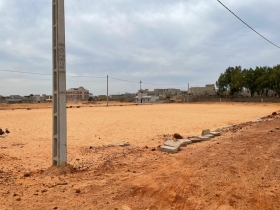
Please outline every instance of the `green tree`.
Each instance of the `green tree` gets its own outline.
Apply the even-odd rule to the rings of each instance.
[[[240,93],[242,90],[244,86],[244,80],[242,71],[241,66],[237,66],[233,69],[232,70],[231,75],[230,92],[232,96],[236,96],[236,95],[240,94]]]
[[[272,68],[270,73],[269,76],[270,89],[272,89],[276,95],[277,94],[279,97],[280,93],[280,65],[277,65]]]
[[[267,66],[261,67],[257,66],[254,70],[253,68],[241,70],[241,66],[232,67],[228,67],[220,76],[216,82],[216,85],[218,89],[218,94],[221,95],[226,91],[230,92],[229,93],[230,97],[237,96],[244,89],[242,88],[247,88],[250,92],[251,96],[253,96],[255,92],[259,95],[268,95],[268,90],[273,90],[276,95],[280,96],[280,66],[279,64],[271,68]]]
[[[265,66],[266,67],[256,67],[255,71],[254,71],[256,79],[255,82],[256,86],[256,90],[259,96],[260,95],[267,95],[267,91],[265,93],[265,90],[269,90],[268,89],[270,85],[269,82],[269,74],[270,68]]]
[[[229,85],[225,74],[222,73],[216,82],[216,86],[218,89],[218,95],[224,95],[222,94],[226,91],[228,91],[229,87]]]
[[[235,67],[228,67],[224,73],[220,75],[220,76],[216,82],[216,85],[218,89],[219,94],[221,94],[225,91],[229,91],[230,98],[240,93],[240,91],[242,91],[244,84],[243,74],[242,71],[241,66],[237,66]]]
[[[250,94],[252,97],[257,90],[256,83],[255,84],[256,79],[256,75],[253,69],[251,68],[249,69],[245,69],[243,70],[244,80],[244,87],[248,89],[250,92]]]

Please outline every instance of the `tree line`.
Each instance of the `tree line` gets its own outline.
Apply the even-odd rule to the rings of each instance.
[[[252,96],[256,93],[262,96],[268,96],[268,91],[271,90],[273,91],[273,96],[280,95],[280,64],[272,67],[263,66],[265,67],[258,67],[258,65],[255,69],[249,68],[251,69],[244,69],[240,66],[232,67],[228,67],[225,72],[221,74],[216,82],[216,85],[218,89],[218,95],[223,95],[226,91],[230,97],[237,97],[242,94],[244,89],[248,90],[250,95]]]

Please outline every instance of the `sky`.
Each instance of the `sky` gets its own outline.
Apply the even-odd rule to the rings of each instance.
[[[133,93],[137,92],[142,80],[142,89],[167,88],[178,88],[186,91],[189,83],[189,87],[205,86],[205,84],[215,84],[220,74],[224,72],[229,66],[241,66],[245,68],[260,66],[272,66],[280,64],[280,49],[270,44],[246,26],[227,10],[216,0],[113,0],[65,0],[66,56],[67,89],[82,86],[95,95],[106,94],[106,76],[109,75],[109,94],[115,94],[127,92]],[[25,74],[0,71],[0,95],[52,94],[52,0],[0,0],[0,70],[7,70],[46,74],[50,75]],[[226,6],[253,28],[275,44],[280,45],[280,25],[279,0],[220,0]],[[128,82],[114,79],[113,78],[132,81]]]

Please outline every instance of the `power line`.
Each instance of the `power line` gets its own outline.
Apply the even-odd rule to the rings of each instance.
[[[27,72],[18,71],[10,70],[4,70],[0,69],[0,71],[7,72],[17,73],[26,74],[42,75],[52,75],[50,74],[41,73]]]
[[[188,85],[185,83],[181,83],[173,84],[175,83],[171,84],[165,84],[151,83],[141,82],[142,84],[155,85]],[[109,77],[110,79],[122,81],[128,82],[135,83],[139,84],[139,81],[134,81],[121,79]]]
[[[107,78],[105,77],[100,77],[86,76],[72,75],[67,75],[65,76],[72,77],[78,77],[91,78]]]
[[[223,6],[237,18],[242,22],[248,27],[264,39],[270,43],[278,48],[280,48],[280,47],[269,40],[262,35],[250,26],[240,18],[233,12],[221,2],[218,0],[217,1]]]
[[[24,74],[41,75],[53,76],[52,75],[52,74],[41,73],[31,72],[23,71],[7,70],[0,69],[0,71],[5,72],[19,73]],[[65,75],[69,77],[73,77],[90,78],[107,78],[107,77],[97,77],[89,76],[73,75]],[[139,81],[135,81],[122,79],[110,77],[108,77],[109,78],[115,80],[127,82],[135,83],[139,84]],[[142,84],[155,85],[188,85],[184,83],[172,84],[162,84],[152,83],[148,83],[142,82]]]
[[[136,84],[140,83],[138,81],[134,81],[122,79],[115,78],[109,77],[110,79],[122,81],[134,83],[138,83]]]
[[[0,71],[7,72],[17,73],[26,74],[41,75],[45,75],[52,76],[52,74],[39,73],[33,72],[20,71],[10,70],[6,70],[0,69]],[[93,78],[107,78],[105,77],[98,77],[88,76],[72,75],[67,75],[65,76],[72,77],[78,77]]]
[[[174,84],[176,83],[170,84],[166,84],[152,83],[148,83],[142,82],[142,84],[156,85],[187,85],[187,83],[182,83]]]

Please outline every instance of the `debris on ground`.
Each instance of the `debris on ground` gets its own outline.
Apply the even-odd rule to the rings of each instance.
[[[123,147],[130,146],[130,143],[128,142],[124,143],[118,143],[118,147],[119,146]]]
[[[180,134],[176,133],[172,135],[174,136],[173,137],[176,139],[183,139],[183,138]]]

